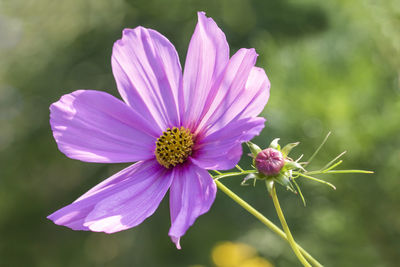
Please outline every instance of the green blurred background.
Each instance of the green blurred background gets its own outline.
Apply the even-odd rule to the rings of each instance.
[[[156,213],[137,228],[111,235],[75,231],[52,224],[46,216],[72,201],[96,184],[127,165],[123,164],[90,164],[69,159],[58,151],[49,126],[49,105],[65,94],[77,89],[98,89],[117,95],[110,60],[113,42],[120,38],[122,29],[140,25],[155,29],[165,35],[176,47],[183,62],[197,18],[196,11],[203,10],[216,21],[226,34],[232,53],[242,47],[254,47],[260,56],[257,65],[265,69],[271,81],[271,97],[263,113],[267,120],[265,130],[254,141],[263,147],[276,137],[281,137],[281,144],[300,140],[301,144],[293,153],[310,155],[328,131],[334,132],[313,166],[318,167],[344,150],[348,150],[342,167],[375,170],[374,175],[339,175],[325,178],[337,186],[337,190],[307,181],[300,181],[308,206],[304,208],[299,198],[280,188],[281,203],[295,237],[310,253],[327,266],[399,266],[400,258],[400,132],[400,2],[396,0],[377,1],[367,0],[340,1],[294,0],[243,1],[239,0],[208,1],[90,0],[0,0],[0,266],[214,266],[211,257],[212,247],[224,240],[244,243],[256,249],[257,253],[277,266],[299,266],[289,246],[220,192],[210,212],[200,217],[183,238],[181,251],[177,251],[167,235],[170,223],[167,198],[163,201]],[[260,184],[256,188],[239,186],[241,178],[232,178],[226,184],[275,222],[279,223],[265,188]],[[248,167],[249,161],[244,159],[243,165]]]

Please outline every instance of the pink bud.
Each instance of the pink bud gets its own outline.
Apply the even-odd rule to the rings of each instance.
[[[281,152],[273,148],[267,148],[258,153],[255,159],[255,164],[257,169],[262,173],[268,176],[270,176],[277,175],[280,171],[284,165],[285,161]]]

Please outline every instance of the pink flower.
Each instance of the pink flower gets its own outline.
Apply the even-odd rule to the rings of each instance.
[[[257,55],[254,49],[241,49],[229,59],[229,48],[224,34],[212,19],[199,12],[197,25],[189,46],[183,76],[176,49],[166,38],[154,30],[141,27],[123,30],[123,37],[114,44],[112,56],[112,69],[122,101],[106,93],[92,90],[79,90],[61,97],[59,101],[51,105],[50,123],[59,149],[70,158],[88,162],[115,163],[138,161],[94,187],[71,204],[48,216],[55,223],[76,230],[86,230],[113,233],[136,226],[153,214],[169,188],[171,223],[169,235],[179,249],[180,239],[199,216],[207,212],[215,199],[216,185],[207,170],[216,169],[222,170],[234,168],[242,154],[241,143],[250,140],[262,130],[265,120],[257,116],[263,109],[268,100],[270,84],[264,70],[254,67]]]

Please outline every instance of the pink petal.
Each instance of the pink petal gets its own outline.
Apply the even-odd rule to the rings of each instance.
[[[246,107],[239,114],[237,118],[245,118],[258,116],[263,110],[268,101],[270,94],[270,82],[263,68],[253,67],[246,83],[245,89],[241,98],[239,98],[238,105]]]
[[[190,42],[187,54],[183,78],[183,93],[180,97],[184,104],[181,103],[181,113],[185,113],[185,126],[194,129],[198,120],[201,116],[206,105],[207,99],[216,92],[211,91],[212,86],[223,71],[229,59],[229,47],[224,34],[218,27],[216,23],[210,18],[206,17],[204,12],[198,12],[198,23]]]
[[[230,122],[239,119],[253,117],[260,113],[268,100],[269,92],[269,82],[267,77],[262,69],[254,67],[257,55],[254,49],[240,49],[230,60],[226,69],[220,82],[214,85],[218,89],[217,93],[211,103],[207,113],[203,118],[199,128],[202,133],[207,132],[208,134],[223,128]]]
[[[143,115],[143,117],[153,124],[164,130],[168,127],[180,125],[180,119],[178,109],[178,91],[182,84],[182,72],[177,53],[173,45],[162,35],[156,31],[140,27],[133,29],[124,29],[122,39],[116,41],[113,48],[112,61],[112,67],[119,91],[125,102]]]
[[[156,139],[162,132],[156,128],[155,129],[136,112],[123,102],[112,96],[104,92],[88,90],[80,90],[66,95],[62,96],[60,100],[50,106],[50,123],[53,131],[53,135],[58,145],[60,151],[71,158],[89,162],[102,162],[106,163],[115,162],[130,162],[148,159],[154,157],[154,151]]]
[[[237,120],[229,123],[224,127],[201,140],[199,140],[194,148],[194,152],[191,157],[192,157],[191,161],[201,168],[208,169],[212,169],[225,170],[233,168],[240,160],[242,153],[242,147],[241,143],[251,140],[252,138],[260,133],[264,126],[265,118],[255,117],[257,118],[249,118]]]
[[[169,235],[179,250],[180,248],[180,237],[184,235],[187,230],[195,221],[199,216],[207,212],[210,208],[215,199],[216,193],[216,186],[213,180],[207,171],[189,163],[187,165],[179,167],[175,167],[173,171],[173,182],[170,189],[170,203],[171,223],[171,227],[169,231]]]
[[[155,160],[150,160],[134,164],[109,178],[88,192],[71,204],[51,214],[48,218],[58,225],[63,225],[76,230],[84,230],[99,231],[111,233],[127,229],[136,226],[152,215],[158,206],[171,184],[172,180],[171,172],[162,167]]]

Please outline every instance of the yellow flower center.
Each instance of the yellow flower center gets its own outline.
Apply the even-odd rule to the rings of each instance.
[[[187,129],[183,127],[178,128],[174,127],[171,129],[169,128],[157,139],[155,152],[157,160],[159,163],[167,168],[173,167],[178,164],[183,163],[192,152],[193,140],[193,136],[191,132]]]

